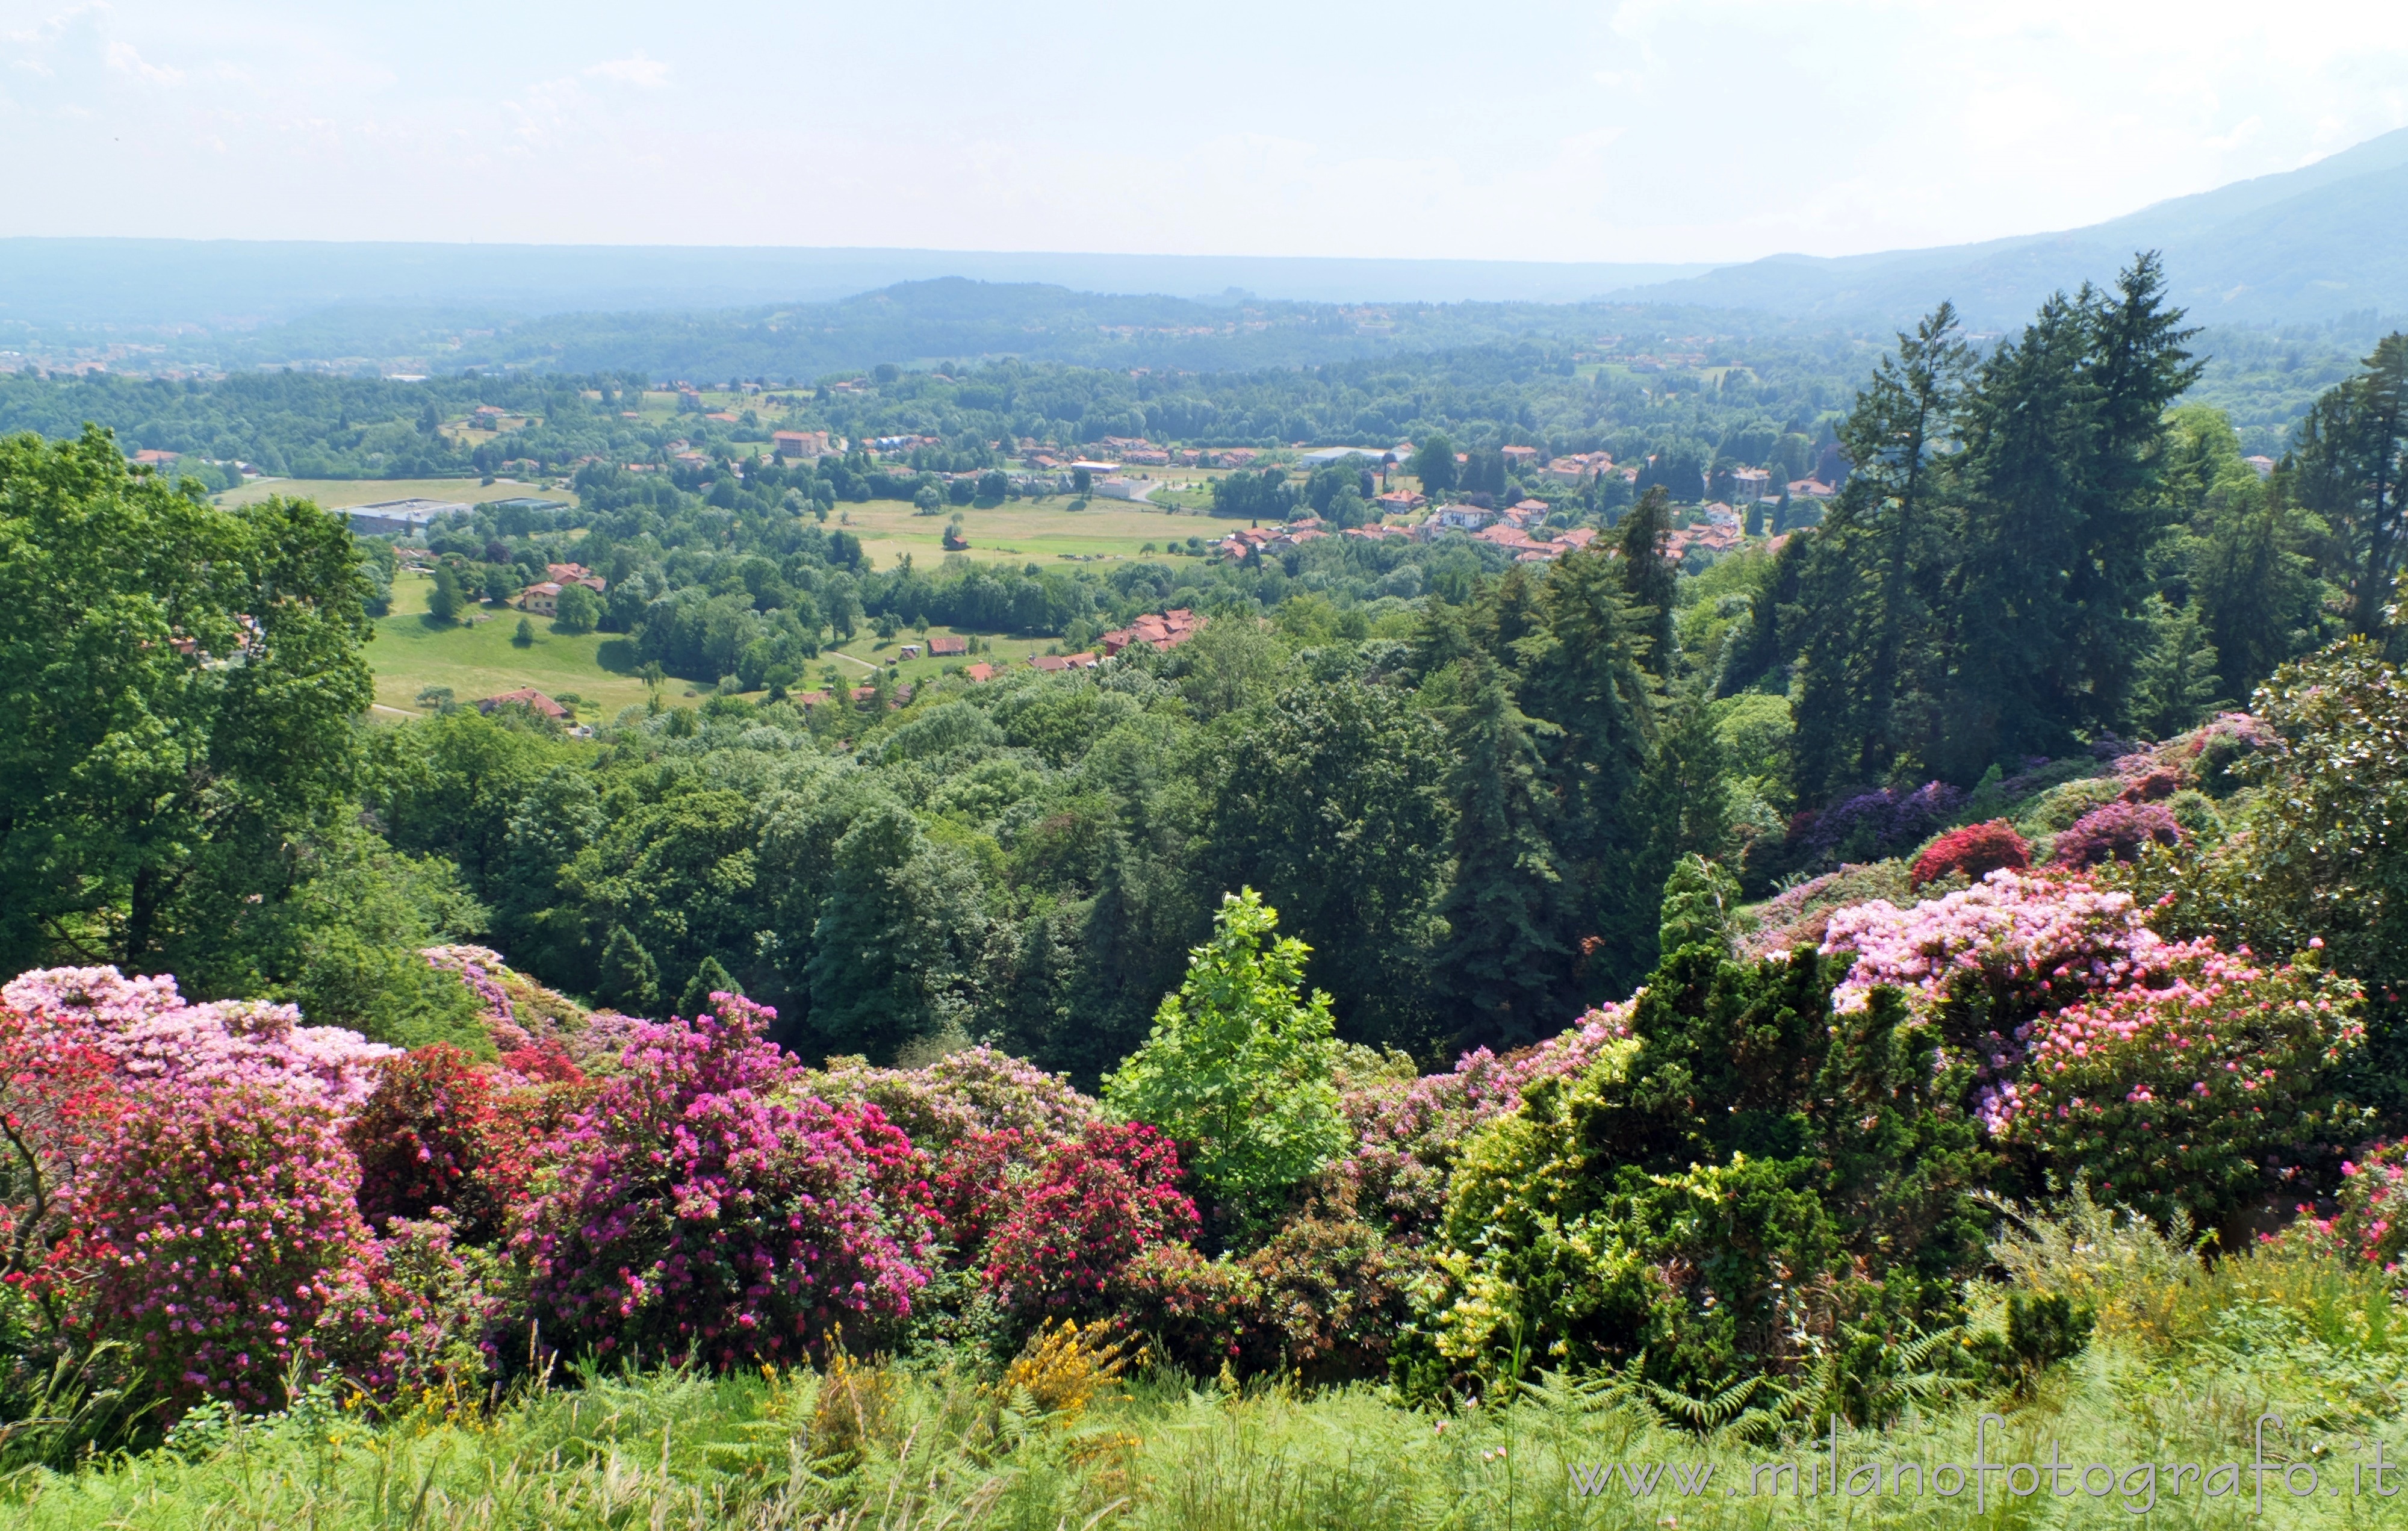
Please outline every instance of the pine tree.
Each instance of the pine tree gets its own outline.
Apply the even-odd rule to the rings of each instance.
[[[660,1001],[659,972],[653,958],[624,925],[613,925],[601,955],[597,989],[602,998],[624,1012],[638,1015],[655,1014]]]
[[[1951,604],[1956,617],[1949,659],[1955,683],[1942,713],[1948,736],[1934,760],[1946,774],[1968,780],[1990,762],[2022,753],[2062,753],[2081,737],[2122,722],[2140,665],[2157,641],[2147,616],[2151,557],[2169,519],[2161,481],[2168,453],[2167,408],[2199,374],[2182,346],[2181,311],[2165,306],[2163,278],[2154,256],[2143,256],[2119,277],[2114,292],[2053,297],[2022,336],[1993,352],[1962,415],[1965,522]]]
[[[1947,540],[1941,515],[1945,474],[1935,449],[1949,436],[1971,357],[1957,332],[1954,308],[1943,302],[1880,364],[1839,433],[1854,470],[1816,537],[1799,585],[1807,626],[1800,635],[1801,684],[1797,703],[1799,786],[1809,798],[1888,772],[1916,756],[1928,737],[1927,711],[1915,705],[1937,639],[1932,608],[1945,570]]]
[[[1552,565],[1541,593],[1544,630],[1516,646],[1525,665],[1518,694],[1530,714],[1549,725],[1539,736],[1555,817],[1554,842],[1571,882],[1582,934],[1598,944],[1584,978],[1592,994],[1644,970],[1647,926],[1655,909],[1636,898],[1630,869],[1642,836],[1634,816],[1634,790],[1646,765],[1657,685],[1637,661],[1642,628],[1625,594],[1619,560],[1595,545],[1568,554]]]
[[[2371,635],[2384,626],[2408,541],[2408,335],[2396,333],[2384,338],[2364,364],[2368,370],[2322,394],[2300,424],[2285,465],[2285,477],[2294,482],[2300,506],[2323,517],[2334,532],[2336,571],[2348,588],[2350,630]]]
[[[1675,656],[1674,636],[1675,598],[1678,572],[1665,555],[1665,540],[1670,530],[1671,503],[1669,492],[1660,484],[1646,491],[1621,526],[1622,576],[1634,619],[1641,624],[1641,642],[1638,657],[1642,666],[1658,677],[1668,676]]]
[[[1551,838],[1551,802],[1541,776],[1533,723],[1515,705],[1502,671],[1484,655],[1460,665],[1463,700],[1450,724],[1455,763],[1448,786],[1459,814],[1451,840],[1455,874],[1438,909],[1450,930],[1435,965],[1438,987],[1461,1009],[1459,1043],[1508,1048],[1537,1040],[1565,1024],[1575,1006],[1565,874]]]
[[[2218,654],[2207,638],[2196,603],[2173,608],[2160,596],[2152,596],[2146,614],[2154,640],[2136,666],[2128,722],[2133,728],[2153,737],[2168,737],[2198,724],[2219,696]]]
[[[721,993],[741,995],[743,989],[713,955],[706,955],[681,995],[675,1013],[690,1018],[717,1009],[710,995]]]

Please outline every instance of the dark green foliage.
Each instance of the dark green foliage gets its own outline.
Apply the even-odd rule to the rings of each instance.
[[[1338,1019],[1351,1037],[1425,1047],[1436,1029],[1431,997],[1419,984],[1439,937],[1429,914],[1442,867],[1429,851],[1445,840],[1452,809],[1441,789],[1445,763],[1440,727],[1401,687],[1365,684],[1353,676],[1335,682],[1306,681],[1234,718],[1214,755],[1222,767],[1209,789],[1213,806],[1197,853],[1206,885],[1254,888],[1281,913],[1283,925],[1311,948],[1314,981],[1347,998]]]
[[[1727,686],[1761,677],[1779,653],[1798,660],[1796,780],[1802,797],[1816,804],[1850,788],[1931,776],[1971,785],[1989,765],[2068,752],[2093,735],[2118,729],[2175,730],[2195,721],[2224,687],[2207,626],[2234,623],[2252,598],[2235,586],[2242,522],[2212,563],[2215,604],[2201,614],[2165,557],[2181,472],[2166,409],[2199,376],[2154,256],[2141,256],[2111,291],[2054,297],[2032,322],[1974,366],[1946,305],[1898,342],[1840,431],[1853,472],[1798,569],[1796,595],[1768,591]]]
[[[1474,656],[1450,673],[1459,696],[1447,731],[1455,764],[1445,785],[1457,811],[1450,838],[1455,875],[1437,909],[1449,933],[1435,967],[1436,983],[1463,1014],[1466,1037],[1501,1047],[1520,1046],[1552,1034],[1577,1005],[1574,971],[1577,909],[1553,834],[1556,805],[1546,790],[1535,734],[1541,728],[1516,707],[1502,671],[1484,656]]]
[[[2327,557],[2347,592],[2350,630],[2365,636],[2389,624],[2386,609],[2393,602],[2408,523],[2408,335],[2393,334],[2380,342],[2362,371],[2324,394],[2302,421],[2285,467],[2302,507],[2324,518],[2332,535]]]
[[[1972,1347],[1973,1358],[1989,1369],[1996,1382],[2028,1397],[2045,1371],[2082,1353],[2095,1326],[2095,1311],[2062,1294],[2030,1295],[2014,1290],[2008,1294],[2005,1333],[1978,1336]]]
[[[1640,665],[1660,678],[1669,674],[1674,652],[1674,597],[1677,571],[1664,554],[1664,540],[1670,530],[1670,499],[1660,485],[1646,492],[1620,524],[1621,566],[1630,618],[1640,637],[1636,656]]]
[[[1839,966],[1808,951],[1744,966],[1705,945],[1687,945],[1654,973],[1630,1019],[1634,1041],[1611,1049],[1584,1072],[1533,1084],[1520,1111],[1487,1127],[1466,1148],[1448,1204],[1445,1241],[1469,1262],[1433,1295],[1401,1370],[1426,1379],[1502,1357],[1512,1344],[1552,1366],[1637,1366],[1647,1380],[1687,1391],[1798,1364],[1793,1329],[1807,1314],[1895,1337],[1953,1317],[1956,1282],[1984,1259],[1985,1220],[1971,1196],[1982,1166],[1972,1130],[1953,1108],[1958,1070],[1933,1074],[1934,1036],[1884,993],[1863,1011],[1834,1018],[1828,1001]]]

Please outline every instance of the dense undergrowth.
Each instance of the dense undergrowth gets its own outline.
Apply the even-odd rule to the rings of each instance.
[[[2183,1527],[2253,1524],[2258,1420],[2270,1412],[2262,1461],[2316,1465],[2325,1493],[2294,1496],[2273,1472],[2263,1524],[2309,1526],[2393,1524],[2396,1512],[2354,1471],[2392,1434],[2408,1374],[2408,1318],[2381,1273],[2305,1247],[2272,1248],[2204,1265],[2172,1242],[2081,1209],[2001,1252],[2028,1295],[2073,1295],[2098,1308],[2099,1335],[2079,1357],[2001,1395],[1928,1387],[1887,1426],[1856,1430],[1803,1402],[1781,1409],[1703,1406],[1622,1384],[1533,1371],[1516,1388],[1498,1376],[1447,1406],[1412,1408],[1373,1384],[1315,1392],[1268,1377],[1241,1385],[1138,1366],[1122,1382],[1085,1376],[1094,1352],[1057,1346],[1054,1366],[1015,1385],[944,1360],[708,1375],[680,1368],[530,1379],[494,1407],[430,1392],[377,1410],[316,1388],[273,1417],[190,1416],[165,1446],[135,1458],[16,1476],[0,1524],[23,1526],[903,1526],[1279,1528],[1370,1524],[1476,1527],[2104,1524],[2134,1518]],[[2116,1492],[2014,1495],[1994,1477],[1984,1513],[1971,1498],[1895,1491],[1897,1465],[1967,1462],[1985,1412],[1989,1461],[2104,1464],[2116,1467]],[[1811,1496],[1770,1471],[1783,1463],[1825,1465]],[[2210,1473],[2236,1463],[2238,1491],[2208,1495]],[[1632,1464],[1644,1495],[1620,1476],[1585,1494],[1615,1464]],[[1709,1465],[1703,1492],[1684,1495],[1678,1480]],[[2187,1462],[2204,1469],[2177,1486],[2169,1471]],[[1842,1491],[1827,1476],[1836,1438]],[[1861,1469],[1886,1467],[1879,1494]]]

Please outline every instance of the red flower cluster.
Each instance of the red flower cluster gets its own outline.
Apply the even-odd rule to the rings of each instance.
[[[1977,883],[1990,872],[2003,868],[2022,871],[2030,866],[2030,844],[2005,820],[1995,820],[1955,829],[1934,839],[1913,863],[1911,883],[1917,888],[1946,875],[1959,872]]]
[[[933,1184],[936,1213],[957,1262],[982,1272],[1003,1307],[1025,1316],[1096,1310],[1104,1289],[1124,1267],[1154,1246],[1192,1236],[1199,1221],[1193,1201],[1176,1188],[1182,1172],[1173,1142],[1149,1125],[1096,1122],[1069,1138],[1014,1128],[966,1133],[947,1148]]]

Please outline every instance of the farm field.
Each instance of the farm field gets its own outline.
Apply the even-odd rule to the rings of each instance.
[[[424,604],[430,579],[406,569],[395,582],[393,613],[376,622],[377,637],[366,651],[375,675],[380,717],[421,716],[416,695],[429,686],[449,686],[461,703],[529,685],[555,697],[566,691],[581,698],[580,722],[606,722],[623,708],[645,701],[647,690],[632,669],[612,670],[603,664],[607,645],[626,642],[623,636],[554,634],[546,619],[533,618],[538,640],[523,650],[510,642],[521,613],[504,608],[482,608],[480,622],[437,627],[425,621]],[[898,677],[916,685],[934,679],[949,665],[982,661],[1004,667],[1061,646],[1053,639],[979,635],[989,647],[971,661],[926,657],[927,636],[954,636],[954,629],[934,625],[925,635],[911,629],[885,640],[866,630],[840,647],[824,649],[801,685],[817,689],[831,664],[860,683],[891,660]],[[674,705],[708,693],[704,678],[672,677],[663,687],[664,698]],[[900,650],[916,643],[924,650],[918,658],[900,658]]]
[[[468,478],[402,479],[265,479],[248,483],[240,490],[228,490],[215,497],[217,504],[229,507],[256,503],[275,495],[308,499],[332,510],[408,497],[476,504],[523,496],[573,497],[569,491],[550,489],[540,483],[500,479],[489,485]]]
[[[952,506],[937,516],[921,516],[908,501],[880,500],[839,506],[827,522],[829,528],[853,531],[880,568],[888,568],[907,552],[920,567],[930,567],[946,556],[940,540],[951,516],[957,510],[971,545],[965,556],[974,559],[1055,565],[1076,560],[1098,561],[1142,556],[1145,546],[1197,537],[1209,538],[1230,526],[1196,509],[1170,514],[1165,508],[1096,499],[1085,510],[1068,511],[1067,500],[1051,499],[1041,502],[1017,501],[989,509]]]
[[[426,621],[425,599],[432,579],[406,569],[394,582],[393,613],[376,622],[376,637],[366,651],[376,677],[376,698],[380,716],[421,715],[414,698],[428,686],[449,686],[462,703],[529,685],[555,696],[566,691],[580,697],[580,721],[606,721],[622,708],[643,702],[647,689],[634,674],[606,670],[597,657],[604,645],[626,640],[608,634],[554,635],[547,619],[533,619],[538,638],[525,650],[512,645],[520,612],[486,608],[483,622],[437,628]]]

